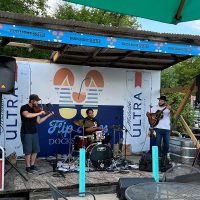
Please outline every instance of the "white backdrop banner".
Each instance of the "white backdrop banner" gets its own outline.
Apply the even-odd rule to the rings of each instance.
[[[66,150],[70,142],[69,137],[71,128],[75,129],[78,133],[82,134],[80,127],[76,127],[72,121],[85,117],[85,110],[90,107],[94,109],[96,117],[104,129],[105,133],[113,134],[113,130],[109,128],[114,124],[118,124],[122,127],[126,127],[127,131],[127,144],[131,144],[134,152],[146,150],[149,148],[149,140],[146,136],[149,125],[145,113],[150,110],[150,105],[156,103],[156,99],[159,95],[160,87],[160,71],[137,70],[133,70],[110,68],[106,68],[82,66],[63,65],[44,63],[19,61],[18,64],[18,78],[16,82],[14,95],[3,95],[3,124],[4,130],[0,137],[2,146],[6,146],[8,154],[16,150],[18,155],[22,155],[22,147],[20,137],[20,129],[21,123],[19,110],[22,105],[28,103],[28,98],[31,93],[35,93],[39,95],[42,100],[42,105],[50,104],[57,117],[48,120],[38,126],[38,131],[40,136],[41,150],[41,156],[55,155],[56,147],[59,153],[67,153]],[[119,143],[116,139],[113,143]]]

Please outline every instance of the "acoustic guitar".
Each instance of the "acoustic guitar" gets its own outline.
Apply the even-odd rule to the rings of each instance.
[[[159,122],[163,117],[163,113],[164,111],[167,107],[166,105],[162,110],[158,110],[154,113],[148,113],[147,115],[150,126],[150,127],[154,128],[153,127],[157,126],[157,125]],[[175,100],[169,105],[173,105],[176,101]]]

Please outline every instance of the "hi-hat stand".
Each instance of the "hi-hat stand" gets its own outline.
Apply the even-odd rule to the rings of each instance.
[[[71,134],[72,136],[72,131],[76,132],[78,132],[72,129],[70,129],[69,136],[69,141],[68,154],[64,161],[61,163],[66,164],[64,163],[68,164],[67,167],[68,165],[68,169],[69,171],[67,172],[74,171],[74,168],[71,166],[78,161],[76,160],[74,160],[72,154],[73,156],[72,143],[72,138]],[[65,168],[64,166],[63,168]],[[62,169],[62,166],[61,167]]]
[[[21,171],[13,164],[7,159],[6,155],[5,155],[5,159],[6,163],[10,163],[8,164],[12,167],[8,169],[5,173],[5,176],[13,167],[21,176],[22,177],[27,181],[29,180],[24,176],[25,175],[21,173],[23,172],[19,172]],[[1,120],[2,112],[2,93],[0,93],[0,124],[2,120],[2,118]],[[5,154],[6,154],[5,144],[4,143]],[[5,137],[5,132],[4,134],[4,139]],[[3,132],[3,128],[2,126],[2,130]]]

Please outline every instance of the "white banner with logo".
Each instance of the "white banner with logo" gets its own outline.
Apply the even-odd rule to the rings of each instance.
[[[28,98],[31,93],[37,93],[45,106],[48,102],[56,108],[57,118],[53,118],[39,126],[39,132],[41,145],[50,155],[55,151],[52,146],[58,139],[52,131],[58,124],[62,123],[63,141],[69,141],[69,127],[74,128],[73,120],[85,117],[85,110],[89,107],[95,108],[95,113],[101,124],[107,130],[113,124],[117,124],[119,117],[124,126],[123,128],[127,130],[127,144],[131,144],[133,152],[138,152],[149,148],[149,140],[146,136],[149,125],[145,113],[150,110],[150,104],[156,105],[156,99],[159,95],[160,87],[160,72],[156,71],[140,70],[133,70],[110,68],[106,68],[82,66],[62,65],[46,63],[20,61],[18,64],[18,73],[14,95],[3,95],[3,124],[4,130],[0,137],[2,146],[6,148],[7,154],[16,151],[18,155],[22,155],[22,147],[20,137],[20,130],[21,122],[19,113],[21,105],[28,103]],[[63,147],[67,149],[66,142]],[[124,135],[125,138],[125,130]]]

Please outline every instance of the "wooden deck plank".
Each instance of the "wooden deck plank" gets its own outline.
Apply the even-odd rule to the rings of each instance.
[[[40,168],[40,172],[30,175],[26,174],[25,169],[25,161],[17,161],[17,166],[20,171],[25,174],[29,181],[26,181],[13,169],[6,175],[5,180],[5,192],[22,192],[27,191],[32,192],[43,192],[44,196],[46,191],[50,189],[46,182],[48,181],[50,182],[60,189],[68,190],[71,189],[78,189],[79,181],[79,174],[76,172],[71,172],[65,173],[65,179],[58,173],[52,171],[52,166],[45,160],[39,160],[38,165]],[[152,172],[144,172],[137,170],[127,170],[125,171],[92,171],[86,172],[86,187],[96,187],[100,186],[103,187],[107,187],[107,185],[117,185],[119,178],[124,177],[152,177]]]

